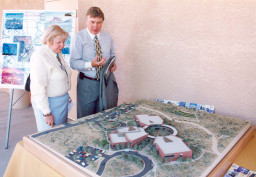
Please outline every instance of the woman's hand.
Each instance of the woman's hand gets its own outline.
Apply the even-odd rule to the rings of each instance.
[[[49,126],[53,127],[54,125],[54,116],[51,114],[49,115],[44,116],[45,121]]]

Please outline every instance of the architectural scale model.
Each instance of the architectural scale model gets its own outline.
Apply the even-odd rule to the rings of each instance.
[[[49,130],[32,135],[29,137],[64,160],[73,164],[86,172],[91,171],[96,176],[150,176],[154,177],[173,176],[187,176],[188,173],[191,177],[206,176],[211,172],[218,163],[228,152],[250,127],[250,123],[244,120],[205,112],[152,101],[140,100],[132,104],[123,104],[115,108],[68,123]]]
[[[188,147],[182,140],[182,139],[175,136],[177,134],[177,130],[173,127],[167,125],[163,126],[164,120],[159,116],[137,115],[135,116],[137,123],[138,121],[139,126],[143,126],[144,128],[131,126],[127,127],[120,127],[108,135],[112,148],[115,148],[117,145],[125,147],[132,148],[136,145],[140,145],[142,142],[148,138],[153,140],[153,145],[155,145],[158,152],[163,161],[163,162],[168,161],[172,161],[176,160],[181,157],[185,160],[188,158],[192,158],[192,151]],[[163,129],[161,131],[165,131],[171,134],[175,132],[175,135],[163,136],[159,136],[155,137],[150,135],[146,132],[152,127],[156,130],[160,131],[161,128]]]

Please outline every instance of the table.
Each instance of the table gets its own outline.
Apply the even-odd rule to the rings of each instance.
[[[237,143],[225,157],[216,167],[210,174],[209,177],[222,176],[224,175],[231,165],[232,163],[236,163],[246,168],[250,168],[252,171],[253,169],[249,167],[254,167],[254,170],[256,170],[256,163],[255,159],[256,155],[256,149],[251,148],[251,146],[256,146],[256,132],[254,127],[252,125],[250,128],[245,134]],[[239,159],[243,159],[243,160],[242,164]],[[245,153],[241,158],[240,154],[242,154]],[[252,155],[253,153],[254,155],[253,157]],[[250,145],[249,147],[247,146]],[[252,159],[250,160],[247,159]]]
[[[4,177],[36,177],[34,176],[41,177],[46,177],[44,176],[51,177],[63,177],[63,175],[58,172],[53,168],[43,161],[41,160],[31,152],[24,147],[23,141],[21,141],[17,143],[11,158],[5,172]]]
[[[56,156],[42,147],[37,147],[38,145],[31,143],[28,137],[24,137],[23,141],[19,142],[16,146],[8,165],[4,177],[25,177],[23,176],[30,177],[38,176],[36,177],[45,176],[50,177],[73,176],[89,176],[82,171],[71,164],[64,162]],[[210,174],[209,177],[218,176],[223,176],[232,163],[234,162],[246,168],[250,168],[252,170],[256,170],[256,160],[255,162],[256,154],[256,131],[252,125],[250,128],[238,142],[225,157],[218,165]],[[90,176],[96,176],[89,172]],[[35,147],[39,148],[39,151],[38,148],[35,152]]]

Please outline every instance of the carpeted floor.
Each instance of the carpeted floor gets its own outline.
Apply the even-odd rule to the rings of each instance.
[[[33,110],[31,106],[23,109],[12,109],[11,122],[9,138],[9,144],[8,149],[5,149],[6,137],[7,123],[8,119],[9,105],[10,98],[9,95],[8,90],[4,89],[0,89],[0,176],[4,176],[3,175],[8,164],[10,158],[17,142],[21,141],[23,137],[24,136],[37,132],[35,120]]]

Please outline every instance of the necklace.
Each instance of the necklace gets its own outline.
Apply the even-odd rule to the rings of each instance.
[[[65,71],[65,72],[67,76],[67,81],[68,79],[68,74],[65,67],[62,63],[60,59],[58,52],[56,56],[56,57],[58,60],[59,61],[61,70]],[[69,85],[69,80],[68,83]]]

